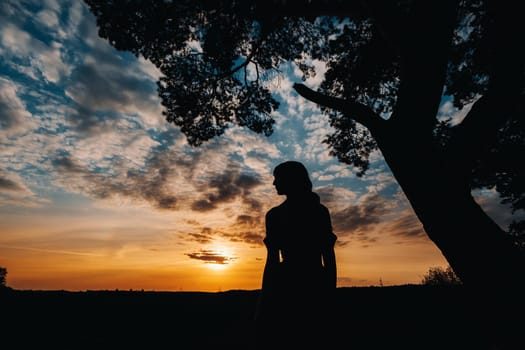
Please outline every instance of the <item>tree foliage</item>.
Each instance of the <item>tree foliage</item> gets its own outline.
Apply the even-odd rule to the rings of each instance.
[[[246,127],[256,132],[270,135],[273,131],[273,112],[279,106],[265,82],[280,73],[282,63],[293,61],[306,77],[316,74],[311,59],[323,59],[329,64],[324,90],[339,94],[350,91],[362,101],[375,104],[376,111],[388,112],[393,98],[385,89],[393,89],[396,84],[396,64],[391,61],[392,55],[377,42],[377,36],[373,35],[375,28],[370,21],[365,19],[349,22],[342,17],[271,16],[272,2],[252,1],[196,1],[146,2],[130,0],[126,1],[86,1],[97,18],[100,36],[106,38],[118,49],[141,55],[155,64],[163,74],[158,84],[158,92],[164,106],[167,120],[180,127],[191,145],[197,145],[223,133],[226,128],[234,124]],[[326,140],[340,159],[364,169],[368,166],[368,154],[376,148],[372,138],[352,121],[341,121],[334,114],[332,123],[338,131]],[[351,74],[341,81],[340,69],[351,69]],[[342,139],[353,140],[349,146]],[[365,52],[358,56],[354,50]],[[347,45],[349,39],[353,44]]]
[[[300,1],[235,1],[187,0],[147,2],[132,0],[110,1],[86,0],[97,19],[100,36],[106,38],[118,49],[141,55],[155,64],[163,74],[158,83],[158,92],[165,110],[166,120],[180,127],[191,145],[197,145],[223,133],[230,126],[239,125],[269,136],[273,131],[273,113],[280,105],[265,82],[280,72],[283,62],[293,62],[303,73],[303,79],[316,74],[312,61],[316,59],[326,63],[327,69],[319,93],[358,102],[386,120],[390,117],[399,98],[403,64],[413,64],[402,55],[411,50],[404,41],[420,41],[419,50],[430,49],[439,35],[421,37],[414,28],[426,26],[427,16],[445,16],[450,1],[440,4],[436,13],[428,13],[436,8],[416,1],[371,1],[368,6],[355,2],[331,1],[321,6],[315,1],[307,5]],[[460,110],[476,101],[488,91],[494,59],[501,33],[494,27],[494,3],[480,1],[458,1],[453,30],[443,90]],[[523,178],[523,162],[517,161],[515,155],[525,152],[523,109],[513,109],[504,124],[494,126],[500,129],[493,142],[473,143],[469,152],[476,154],[469,163],[473,188],[495,188],[514,211],[525,208],[525,182]],[[333,155],[343,162],[355,166],[360,176],[368,170],[370,153],[377,148],[376,139],[354,118],[350,118],[339,110],[320,106],[330,119],[334,132],[324,140]],[[445,121],[429,120],[437,143],[452,148],[447,136],[462,132],[462,128]],[[523,72],[519,72],[514,80],[505,82],[523,92]],[[410,15],[416,11],[421,12],[418,19]],[[523,56],[515,55],[517,60],[523,60]]]

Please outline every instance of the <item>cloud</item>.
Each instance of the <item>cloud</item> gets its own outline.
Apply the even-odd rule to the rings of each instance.
[[[0,192],[9,193],[13,193],[13,194],[26,196],[29,195],[34,195],[25,185],[22,181],[19,175],[14,173],[8,172],[0,169]]]
[[[475,102],[476,102],[477,98],[472,102],[461,109],[462,110],[455,108],[452,101],[450,98],[444,100],[441,104],[438,111],[437,118],[440,120],[450,119],[452,125],[456,125],[461,123],[466,116],[470,111]]]
[[[394,191],[399,187],[396,180],[385,162],[380,152],[376,151],[370,154],[370,167],[364,175],[358,179],[357,179],[363,187],[361,191],[368,193],[379,193],[383,195],[391,194]]]
[[[264,214],[261,210],[250,214],[241,214],[235,217],[233,221],[226,223],[224,216],[218,217],[220,223],[214,227],[204,226],[199,222],[192,220],[192,224],[198,232],[185,233],[180,237],[190,242],[196,242],[202,244],[209,244],[214,242],[217,238],[231,242],[248,244],[255,247],[259,247],[263,245],[264,231]],[[208,215],[206,219],[207,224],[211,223]]]
[[[372,231],[372,228],[381,222],[384,218],[384,217],[392,212],[391,206],[385,198],[377,194],[368,194],[363,196],[357,204],[348,206],[341,210],[332,213],[332,220],[335,232],[342,236],[360,234],[365,234]]]
[[[150,62],[141,57],[138,59],[129,52],[117,51],[106,40],[99,37],[95,18],[83,2],[73,1],[53,9],[43,8],[44,12],[56,12],[62,10],[60,17],[60,35],[56,36],[61,40],[60,48],[69,65],[60,86],[69,100],[64,102],[73,106],[72,113],[68,113],[69,126],[87,137],[105,132],[114,120],[126,115],[139,117],[134,121],[145,129],[166,129],[166,124],[162,113],[163,109],[156,91],[156,81],[161,75],[159,70]]]
[[[163,170],[162,165],[154,162],[152,166],[147,172],[133,171],[129,170],[124,173],[122,165],[117,160],[113,170],[117,176],[116,180],[110,175],[105,174],[89,168],[78,160],[66,155],[55,158],[50,161],[57,175],[54,183],[73,192],[80,193],[96,199],[117,199],[123,197],[142,202],[147,202],[159,209],[176,209],[178,200],[176,196],[168,190],[166,190],[167,178],[171,171],[168,167]]]
[[[193,259],[200,260],[206,263],[221,264],[228,264],[233,261],[237,259],[236,257],[231,257],[225,256],[218,252],[211,250],[203,249],[197,252],[184,254]]]
[[[231,241],[242,242],[256,246],[262,246],[263,244],[263,240],[264,236],[262,233],[258,233],[254,231],[245,231],[241,232],[238,232],[235,237],[237,238]]]
[[[426,234],[421,223],[415,214],[411,209],[407,209],[398,214],[396,219],[388,222],[385,226],[385,231],[390,232],[394,236],[398,237],[411,238],[426,238]]]
[[[231,226],[234,230],[234,235],[225,235],[226,238],[234,236],[234,241],[240,241],[245,243],[252,244],[257,246],[263,244],[264,232],[264,213],[260,211],[250,215],[244,214],[238,215],[235,224]]]
[[[186,237],[185,238],[186,240],[196,242],[202,244],[207,244],[212,242],[213,241],[213,237],[211,228],[207,227],[203,227],[200,233],[188,233]],[[197,224],[198,226],[198,223],[194,223]]]
[[[28,207],[38,207],[48,202],[48,201],[38,197],[26,184],[19,174],[0,169],[0,206],[5,205],[10,205]]]
[[[105,132],[113,118],[117,118],[124,114],[141,116],[136,121],[141,123],[144,128],[155,128],[164,129],[166,125],[162,113],[162,109],[156,90],[155,82],[145,76],[137,76],[128,73],[138,68],[138,63],[118,61],[115,52],[106,52],[88,56],[82,64],[75,67],[72,73],[66,88],[66,93],[78,106],[78,112],[70,118],[71,125],[79,132],[90,136]],[[117,112],[116,114],[104,113],[100,112]]]
[[[314,190],[320,197],[322,202],[333,212],[341,210],[347,208],[348,204],[354,202],[359,195],[355,192],[346,188],[333,185],[326,185],[315,188]]]
[[[201,193],[200,198],[195,201],[192,205],[193,210],[202,212],[214,209],[222,203],[228,203],[239,197],[247,204],[256,209],[261,207],[257,200],[250,197],[251,190],[261,184],[260,180],[257,176],[243,173],[240,170],[239,166],[232,162],[230,162],[225,171],[219,174],[213,174],[204,182],[197,186],[198,193]]]
[[[352,179],[356,179],[355,171],[354,173],[349,165],[340,163],[332,164],[326,167],[321,168],[318,170],[312,172],[311,175],[313,179],[316,179],[322,182],[331,183],[335,180],[343,178]]]
[[[19,136],[36,128],[37,124],[31,119],[31,113],[28,112],[24,104],[17,94],[17,88],[14,83],[6,79],[0,78],[0,127],[3,131],[0,135],[0,142],[7,142],[7,138]]]
[[[35,17],[38,22],[52,30],[53,29],[57,28],[59,24],[59,20],[57,12],[56,12],[51,9],[43,9],[37,13]]]
[[[26,69],[21,69],[20,73],[28,73],[31,77],[35,78],[41,75],[47,82],[56,83],[64,76],[68,74],[70,66],[64,63],[61,52],[62,48],[62,44],[57,41],[44,42],[32,36],[27,32],[21,29],[15,24],[8,21],[1,21],[5,23],[0,25],[0,42],[4,59],[20,61],[18,65],[11,65],[14,67],[25,66]],[[0,17],[0,21],[6,18]]]
[[[129,163],[129,167],[134,167],[143,168],[147,159],[161,143],[155,140],[144,130],[137,126],[132,118],[123,117],[110,123],[101,122],[99,127],[106,126],[105,132],[94,134],[87,138],[82,138],[76,141],[75,146],[68,150],[73,157],[81,159],[85,162],[94,164],[99,167],[110,167],[115,158],[121,159]]]
[[[252,191],[263,184],[258,174],[243,171],[240,163],[232,161],[228,163],[217,164],[202,162],[202,153],[186,154],[183,150],[171,148],[165,151],[160,151],[150,147],[150,152],[145,156],[143,165],[137,165],[119,157],[108,157],[104,163],[90,161],[90,157],[77,158],[70,154],[56,156],[50,160],[50,172],[55,175],[54,184],[74,192],[83,194],[95,199],[114,200],[128,199],[140,203],[147,203],[158,209],[183,210],[191,209],[197,212],[208,212],[219,208],[224,204],[239,202],[248,210],[259,212],[263,206],[257,195],[253,195]],[[108,168],[101,170],[101,164]]]
[[[514,220],[518,221],[525,220],[525,210],[517,210],[514,213],[509,203],[502,203],[502,198],[498,192],[493,188],[490,189],[486,188],[473,190],[472,192],[473,196],[477,202],[483,209],[503,230],[507,230],[510,223]]]
[[[0,191],[13,192],[17,193],[18,192],[24,192],[25,188],[20,184],[10,179],[0,177]]]

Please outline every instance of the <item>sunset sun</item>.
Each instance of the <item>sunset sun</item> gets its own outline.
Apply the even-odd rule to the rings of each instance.
[[[212,270],[217,271],[221,271],[226,269],[230,266],[226,263],[210,262],[212,263],[207,263],[206,266],[207,267]]]

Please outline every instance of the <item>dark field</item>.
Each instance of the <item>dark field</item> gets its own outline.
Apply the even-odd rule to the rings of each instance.
[[[98,291],[77,292],[57,291],[0,291],[2,344],[12,344],[4,349],[106,349],[138,348],[153,349],[255,349],[253,314],[259,291],[231,291],[212,293],[182,292]],[[510,319],[491,314],[481,301],[468,295],[461,287],[408,286],[338,288],[336,296],[336,325],[331,335],[337,340],[337,349],[504,349],[490,346],[492,338],[497,335],[502,339],[512,333],[493,333],[494,326],[504,329],[512,322],[514,329],[523,329],[523,324],[515,325],[523,319]],[[514,349],[524,349],[523,343]]]

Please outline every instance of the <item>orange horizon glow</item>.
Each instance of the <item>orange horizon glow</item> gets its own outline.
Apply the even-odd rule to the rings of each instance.
[[[19,246],[0,244],[0,265],[8,270],[7,285],[15,289],[24,290],[63,290],[74,291],[97,290],[194,291],[214,292],[230,290],[251,290],[260,289],[266,251],[263,246],[254,247],[239,243],[227,246],[223,243],[215,244],[211,243],[210,248],[223,255],[232,259],[225,263],[205,262],[189,258],[175,245],[165,250],[128,246],[115,253],[104,248],[96,250],[67,250],[58,247],[46,249],[31,247],[31,245]],[[425,239],[409,243],[401,243],[386,239],[373,246],[362,247],[355,245],[336,246],[336,254],[338,266],[338,287],[414,284],[418,284],[430,267],[444,266],[448,264],[433,243]]]

